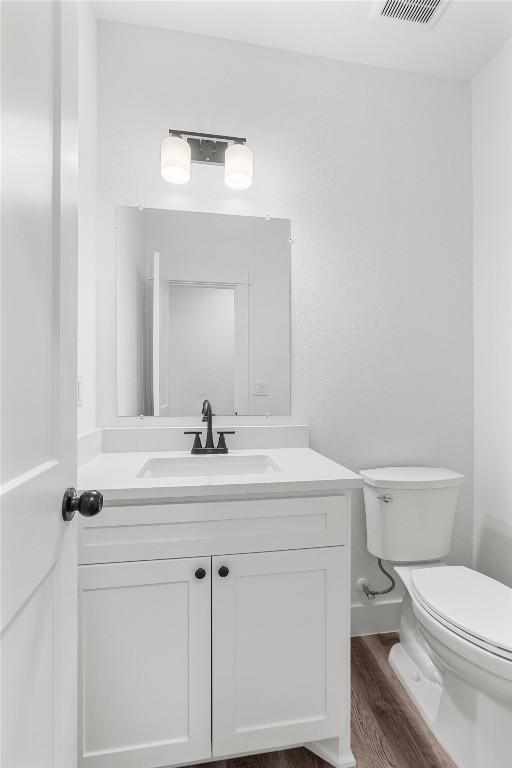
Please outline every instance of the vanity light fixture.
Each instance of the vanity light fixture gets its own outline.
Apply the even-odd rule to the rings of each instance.
[[[161,147],[161,175],[167,181],[172,183],[181,184],[188,182],[190,178],[191,148],[187,141],[179,136],[170,135],[162,140]]]
[[[241,190],[247,189],[252,185],[253,173],[253,151],[245,144],[239,143],[235,143],[227,148],[225,155],[225,168],[224,177],[226,185],[232,189]]]
[[[161,147],[161,175],[167,181],[180,184],[185,183],[190,179],[190,162],[205,164],[225,165],[224,179],[227,186],[233,189],[240,190],[248,189],[252,185],[253,177],[253,151],[247,146],[245,138],[192,132],[170,129],[169,135],[162,140]]]

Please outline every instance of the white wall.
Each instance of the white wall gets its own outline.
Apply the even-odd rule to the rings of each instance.
[[[295,243],[292,250],[292,415],[311,424],[312,447],[354,469],[392,463],[445,465],[467,475],[456,519],[453,560],[470,563],[472,554],[472,436],[473,432],[471,118],[470,89],[467,83],[331,61],[181,33],[102,22],[99,43],[99,201],[100,253],[99,294],[99,367],[104,371],[114,352],[112,289],[114,282],[113,206],[125,204],[291,218]],[[159,143],[169,127],[246,136],[255,154],[255,181],[251,190],[240,194],[225,187],[220,169],[194,165],[191,183],[179,188],[160,178]],[[354,511],[353,542],[354,578],[366,574],[380,584],[375,565],[366,552],[361,497],[357,498]],[[108,393],[99,413],[101,420],[111,406]]]
[[[475,562],[478,569],[512,587],[512,252],[512,38],[480,72],[472,82],[473,116],[474,251],[475,406]]]
[[[78,257],[78,376],[82,382],[82,405],[78,410],[78,435],[84,434],[96,427],[96,295],[97,267],[96,232],[97,202],[97,23],[90,4],[82,1],[79,5],[79,160]]]

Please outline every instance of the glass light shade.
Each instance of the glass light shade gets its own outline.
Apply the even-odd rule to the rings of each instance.
[[[191,150],[190,146],[186,140],[177,136],[168,136],[163,139],[161,145],[161,175],[166,181],[177,184],[182,184],[188,182],[190,178],[191,154]]]
[[[232,189],[241,190],[247,189],[252,185],[253,177],[253,152],[247,145],[235,143],[227,148],[225,155],[225,170],[224,177],[226,185]]]

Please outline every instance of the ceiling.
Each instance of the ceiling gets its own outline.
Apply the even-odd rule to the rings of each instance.
[[[380,19],[373,16],[374,0],[315,0],[297,2],[293,0],[182,1],[166,0],[96,0],[93,4],[99,19],[177,30],[333,59],[447,77],[471,79],[512,34],[512,0],[450,0],[437,23],[428,27],[408,22]]]

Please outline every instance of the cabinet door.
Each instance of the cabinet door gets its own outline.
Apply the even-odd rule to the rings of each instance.
[[[205,759],[211,756],[211,558],[191,558],[182,560],[84,566],[79,568],[79,765],[91,768],[146,768]],[[204,568],[206,576],[200,579],[195,576],[197,568]]]
[[[343,730],[344,710],[348,705],[348,648],[349,628],[346,624],[348,589],[345,574],[345,547],[315,549],[216,557],[212,559],[213,615],[212,648],[213,670],[213,756],[219,756],[248,751],[269,749],[337,736]],[[228,575],[218,575],[222,565],[229,569]]]

